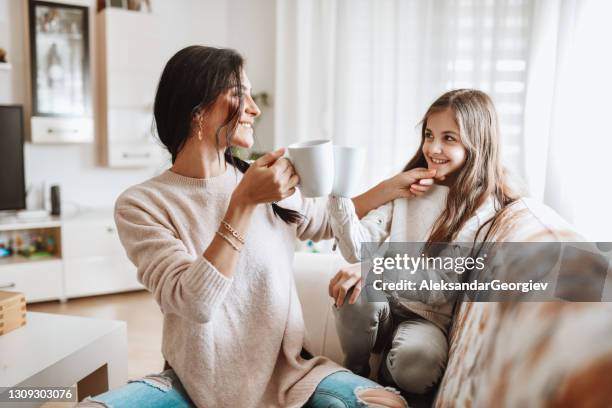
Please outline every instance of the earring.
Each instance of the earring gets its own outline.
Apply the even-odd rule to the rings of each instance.
[[[197,135],[199,141],[202,141],[202,120],[199,125],[198,133],[198,137]]]

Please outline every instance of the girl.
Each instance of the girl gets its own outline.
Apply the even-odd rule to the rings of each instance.
[[[422,121],[420,148],[404,168],[406,174],[416,173],[425,167],[435,171],[436,184],[421,182],[410,186],[412,193],[424,195],[417,198],[400,198],[375,209],[359,221],[350,200],[333,196],[329,203],[329,210],[332,217],[332,229],[343,256],[350,262],[359,262],[367,257],[360,251],[363,242],[382,242],[389,238],[390,242],[426,242],[426,251],[432,243],[465,242],[470,243],[484,239],[499,230],[500,218],[518,197],[509,188],[500,163],[497,115],[491,100],[484,92],[468,89],[449,91],[437,99],[427,111]],[[372,351],[384,351],[384,360],[379,371],[379,380],[396,385],[407,392],[424,393],[438,381],[446,363],[448,349],[447,334],[454,303],[447,298],[423,291],[406,291],[389,293],[385,302],[369,302],[365,296],[359,296],[362,289],[362,279],[359,267],[352,266],[339,271],[330,282],[329,293],[334,298],[337,329],[345,355],[345,366],[360,375],[368,376],[370,372],[369,359]]]
[[[164,315],[162,354],[172,368],[162,375],[171,390],[162,393],[140,381],[126,385],[124,390],[99,396],[95,399],[116,406],[137,406],[147,401],[158,406],[195,404],[200,407],[284,407],[361,406],[359,400],[386,407],[402,407],[406,404],[398,395],[365,378],[353,374],[322,356],[309,356],[304,350],[304,327],[299,300],[291,271],[295,238],[317,240],[331,237],[325,200],[303,199],[295,189],[299,179],[288,160],[282,158],[283,148],[267,154],[250,165],[231,155],[230,146],[252,147],[253,141],[253,122],[260,112],[251,95],[251,86],[244,70],[242,57],[233,50],[194,46],[181,50],[170,59],[161,76],[154,104],[155,122],[160,140],[172,155],[172,167],[160,175],[128,189],[116,201],[115,218],[122,243],[129,257],[137,267],[139,280],[152,292]],[[365,213],[402,193],[400,185],[407,180],[406,186],[415,182],[409,176],[382,184],[355,200],[355,206]]]

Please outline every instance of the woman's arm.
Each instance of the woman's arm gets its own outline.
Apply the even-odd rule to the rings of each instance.
[[[155,209],[145,209],[139,202],[139,197],[129,196],[119,198],[115,211],[115,220],[120,238],[128,257],[137,268],[137,279],[150,291],[164,313],[174,313],[201,324],[207,323],[225,297],[233,280],[221,272],[203,256],[195,256],[175,234],[173,227],[166,219],[163,214]]]
[[[227,240],[215,233],[213,241],[196,257],[176,235],[173,225],[167,219],[166,211],[145,204],[149,201],[137,192],[120,196],[115,207],[115,218],[120,238],[129,258],[137,267],[139,280],[154,296],[164,313],[173,313],[203,324],[210,321],[215,311],[225,298],[231,285],[241,246],[240,240],[233,239],[226,228],[219,224],[219,231],[227,236]],[[283,163],[279,163],[275,160],[282,155],[282,150],[265,156],[251,166],[233,193],[224,219],[239,235],[246,236],[253,212],[257,204],[279,200],[292,193],[297,180]]]
[[[209,261],[220,273],[229,278],[233,275],[235,267],[239,257],[239,251],[235,249],[221,236],[216,233],[212,241],[203,253],[203,257]],[[251,217],[255,208],[254,204],[250,203],[239,196],[232,195],[224,220],[237,231],[247,232],[249,227]],[[223,230],[220,225],[221,233],[227,235],[229,231]],[[234,244],[241,245],[235,239]]]
[[[282,199],[294,193],[298,179],[291,164],[285,160],[278,160],[284,152],[284,147],[263,156],[251,164],[240,183],[232,194],[229,205],[223,220],[236,232],[243,237],[247,234],[251,218],[256,205],[263,203],[267,203]],[[232,277],[239,255],[239,248],[242,244],[231,236],[228,229],[220,226],[220,231],[216,233],[211,243],[203,253],[203,257],[216,267],[219,272],[227,277]],[[233,241],[234,246],[228,241]]]

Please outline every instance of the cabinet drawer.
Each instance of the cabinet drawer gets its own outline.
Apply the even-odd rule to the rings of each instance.
[[[74,118],[52,117],[40,117],[34,116],[31,120],[31,141],[34,143],[88,143],[93,142],[94,138],[93,125],[93,119],[89,118]]]
[[[66,297],[75,297],[117,292],[144,288],[137,280],[136,273],[136,269],[126,258],[104,257],[89,257],[91,258],[68,259],[64,260],[65,285]]]
[[[47,260],[25,263],[4,265],[0,266],[0,290],[24,292],[27,302],[55,299],[61,298],[63,293],[62,276],[62,260]]]
[[[153,144],[139,144],[117,143],[109,147],[109,167],[131,167],[154,166],[158,166],[164,162],[163,152],[160,147]]]
[[[120,242],[114,221],[110,215],[108,219],[100,220],[90,220],[83,222],[68,222],[62,225],[62,253],[65,260],[76,258],[103,256],[109,256],[127,259],[125,252]]]

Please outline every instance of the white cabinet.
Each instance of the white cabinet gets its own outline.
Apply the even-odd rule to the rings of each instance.
[[[136,269],[128,259],[120,242],[111,213],[104,212],[91,214],[67,220],[62,223],[62,248],[65,284],[65,296],[69,298],[139,289],[144,287],[137,282]]]
[[[159,165],[166,155],[153,134],[153,104],[158,81],[164,66],[159,46],[161,39],[158,17],[154,14],[137,12],[118,8],[106,8],[96,16],[97,34],[97,53],[99,70],[98,93],[98,133],[100,137],[101,158],[104,164],[110,167],[138,167]]]
[[[49,300],[62,299],[143,289],[144,288],[137,280],[136,268],[127,257],[118,237],[111,210],[100,210],[87,212],[76,216],[50,219],[46,221],[28,222],[11,220],[0,223],[0,233],[24,236],[31,232],[35,236],[52,236],[56,244],[51,255],[39,258],[31,258],[15,255],[0,259],[0,290],[24,292],[27,303]]]
[[[49,260],[7,264],[0,266],[0,290],[18,291],[24,293],[27,301],[31,302],[63,298],[63,288],[62,261],[58,259]]]
[[[91,143],[94,138],[93,122],[91,118],[73,118],[51,117],[33,116],[31,119],[31,143]]]
[[[94,139],[90,82],[90,54],[89,9],[86,5],[54,4],[37,1],[24,2],[27,6],[27,13],[29,24],[29,62],[30,74],[28,79],[31,92],[31,143],[91,143]]]
[[[59,299],[63,297],[63,267],[61,249],[61,222],[56,216],[42,221],[30,221],[13,218],[4,218],[0,223],[0,241],[14,252],[12,256],[0,258],[0,290],[24,292],[27,302]],[[40,256],[40,250],[35,251],[38,255],[32,254],[28,257],[24,256],[24,252],[28,252],[30,248],[35,247],[34,242],[44,242],[46,256]]]

